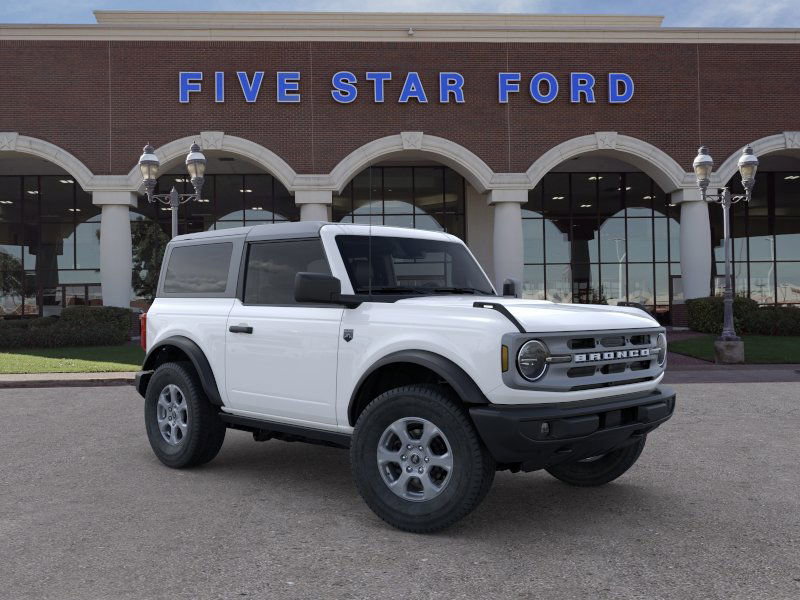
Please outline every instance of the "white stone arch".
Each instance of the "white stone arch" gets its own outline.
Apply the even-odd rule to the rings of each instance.
[[[197,142],[201,147],[203,151],[222,151],[248,160],[262,167],[277,179],[290,191],[294,191],[296,173],[293,168],[274,152],[256,143],[246,139],[216,131],[207,131],[195,136],[189,136],[174,140],[157,148],[154,152],[164,166],[186,156],[192,143]],[[138,191],[142,189],[141,174],[137,163],[129,172],[127,176],[127,186],[132,191]]]
[[[800,156],[800,131],[787,131],[779,134],[763,137],[751,143],[755,155],[759,157],[778,152],[785,152]],[[738,161],[742,153],[743,145],[727,158],[712,174],[710,187],[724,187],[738,171]]]
[[[84,163],[67,151],[51,143],[41,139],[18,134],[17,132],[0,132],[0,152],[14,152],[31,155],[48,161],[60,167],[70,174],[84,190],[91,191],[91,183],[94,175]]]
[[[492,187],[493,171],[485,162],[472,152],[459,144],[443,138],[418,132],[400,132],[402,133],[376,139],[356,149],[341,160],[329,174],[330,182],[334,189],[340,192],[357,174],[367,167],[380,161],[400,156],[417,156],[434,160],[453,169],[463,176],[480,194]]]
[[[693,175],[687,172],[670,156],[655,146],[636,138],[612,132],[597,132],[592,134],[576,137],[561,143],[547,151],[532,164],[526,172],[533,188],[545,175],[566,160],[589,153],[595,153],[615,157],[636,167],[649,176],[667,193],[693,184]]]

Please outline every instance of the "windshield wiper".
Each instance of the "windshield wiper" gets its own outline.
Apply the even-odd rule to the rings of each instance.
[[[384,286],[380,287],[363,287],[355,289],[357,294],[424,294],[425,292],[415,288],[400,286]]]
[[[488,292],[476,288],[468,287],[441,287],[439,288],[434,288],[432,291],[439,293],[469,294],[490,295],[494,295],[490,292]]]

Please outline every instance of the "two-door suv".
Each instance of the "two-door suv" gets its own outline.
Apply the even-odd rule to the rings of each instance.
[[[167,467],[186,468],[211,461],[221,448],[227,427],[252,432],[255,440],[306,441],[349,449],[355,485],[370,508],[392,526],[423,533],[446,527],[468,514],[487,494],[497,470],[528,471],[543,469],[562,481],[579,486],[603,485],[624,474],[640,457],[648,434],[674,414],[675,393],[661,386],[667,351],[665,332],[646,312],[630,307],[558,304],[513,298],[513,284],[507,285],[508,296],[500,297],[462,240],[444,233],[377,226],[304,222],[254,226],[178,236],[167,245],[155,300],[143,320],[142,333],[147,355],[135,385],[145,400],[145,427],[154,453]]]

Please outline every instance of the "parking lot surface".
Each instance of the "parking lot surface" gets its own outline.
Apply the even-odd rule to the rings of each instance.
[[[256,444],[248,434],[230,431],[218,459],[201,469],[175,472],[160,465],[149,448],[142,423],[142,400],[128,387],[0,390],[0,598],[104,599],[109,598],[561,598],[698,598],[797,599],[800,593],[800,398],[796,383],[679,384],[676,416],[651,436],[640,461],[629,473],[603,489],[573,489],[543,473],[519,474],[499,473],[486,500],[470,517],[441,534],[422,536],[396,531],[372,515],[352,485],[346,451],[277,441]]]

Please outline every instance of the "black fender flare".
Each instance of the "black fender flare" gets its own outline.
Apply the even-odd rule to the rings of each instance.
[[[351,395],[348,407],[348,419],[351,426],[355,424],[354,411],[361,391],[364,384],[373,373],[380,368],[393,363],[410,363],[424,367],[435,373],[448,383],[461,400],[469,404],[489,404],[488,400],[476,383],[462,368],[452,361],[434,352],[419,350],[402,350],[384,356],[371,365],[360,377]]]
[[[215,377],[209,362],[202,349],[192,340],[184,336],[173,336],[160,341],[149,350],[144,360],[142,372],[152,372],[158,355],[165,347],[174,347],[182,351],[190,360],[199,378],[204,391],[210,402],[218,407],[223,405]],[[148,377],[146,382],[143,377],[138,387],[140,394],[145,395]]]

